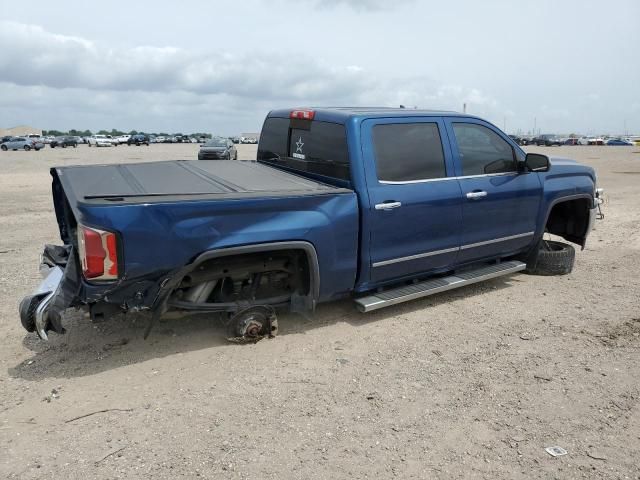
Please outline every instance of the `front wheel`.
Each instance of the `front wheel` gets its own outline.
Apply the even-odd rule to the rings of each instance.
[[[25,151],[30,151],[31,149],[31,147],[27,145],[26,145],[23,147]]]
[[[537,247],[532,253],[527,260],[527,264],[526,273],[534,275],[548,276],[569,274],[572,270],[575,262],[575,248],[571,245],[561,242],[547,240],[541,239]]]
[[[3,145],[0,147],[2,150],[3,151],[7,151],[8,149],[9,148],[5,145]]]

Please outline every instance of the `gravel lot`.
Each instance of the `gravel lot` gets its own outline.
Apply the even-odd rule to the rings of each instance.
[[[18,301],[38,285],[37,259],[44,243],[60,243],[51,201],[49,170],[51,166],[195,158],[198,146],[177,144],[142,147],[44,149],[39,152],[0,152],[0,335],[4,338],[0,352],[0,478],[134,479],[219,478],[283,479],[318,478],[483,478],[490,479],[549,478],[640,478],[640,174],[640,147],[558,147],[534,149],[553,155],[572,157],[595,167],[607,195],[604,221],[598,222],[586,249],[578,253],[574,273],[561,277],[536,277],[519,274],[363,315],[347,301],[322,306],[311,320],[288,314],[280,317],[280,337],[242,346],[226,343],[221,326],[202,316],[162,320],[147,341],[142,340],[145,318],[133,316],[95,325],[77,312],[66,316],[69,333],[45,343],[21,329],[17,312]],[[569,455],[553,458],[543,448],[557,445],[567,449]],[[240,146],[240,159],[255,156],[255,145]]]

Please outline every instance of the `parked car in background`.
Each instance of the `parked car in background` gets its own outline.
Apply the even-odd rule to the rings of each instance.
[[[577,138],[568,138],[564,141],[564,145],[570,145],[574,146],[579,145],[579,139]]]
[[[523,145],[523,138],[517,135],[509,135],[510,138],[519,145]]]
[[[50,143],[51,148],[61,147],[65,148],[68,146],[77,147],[77,141],[76,137],[70,136],[65,136],[59,137],[52,139]]]
[[[605,144],[608,146],[632,146],[634,145],[630,142],[621,138],[612,138],[607,140]]]
[[[13,137],[9,136],[2,136],[4,137],[0,138],[0,144],[1,144],[8,141]]]
[[[158,143],[164,143],[166,139],[164,136],[158,136],[155,138],[155,142]]]
[[[559,146],[563,144],[563,140],[556,135],[550,134],[544,134],[534,138],[531,143],[538,146],[555,146],[553,145]]]
[[[106,135],[102,135],[98,134],[97,135],[93,135],[89,138],[88,143],[89,147],[93,146],[100,147],[108,147],[113,146],[113,144],[111,140]]]
[[[201,145],[198,155],[198,160],[216,159],[237,160],[237,150],[232,141],[226,138],[214,138]]]
[[[45,146],[41,139],[34,139],[27,137],[11,137],[8,141],[4,142],[0,147],[3,151],[12,150],[23,150],[28,151],[33,149],[37,151],[41,149]]]
[[[131,135],[122,135],[115,137],[115,139],[113,140],[117,141],[118,144],[123,144],[127,143]]]
[[[127,144],[128,146],[134,145],[138,146],[143,145],[149,146],[150,142],[149,136],[144,134],[135,134],[137,135],[133,135],[128,139]]]

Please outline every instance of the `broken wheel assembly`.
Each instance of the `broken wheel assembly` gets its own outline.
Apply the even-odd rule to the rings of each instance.
[[[253,306],[238,312],[231,317],[228,323],[228,339],[237,343],[254,342],[266,337],[274,337],[278,331],[277,317],[274,309],[269,306]]]

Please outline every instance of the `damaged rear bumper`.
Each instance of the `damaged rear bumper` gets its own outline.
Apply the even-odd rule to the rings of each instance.
[[[74,247],[70,245],[59,246],[46,244],[41,256],[40,269],[44,279],[36,289],[22,300],[19,306],[20,319],[23,327],[29,332],[36,332],[42,340],[47,340],[49,330],[64,335],[65,330],[62,324],[63,313],[70,308],[76,308],[88,311],[93,322],[101,322],[115,315],[130,311],[150,311],[156,305],[161,288],[166,282],[167,278],[164,272],[132,280],[122,277],[118,281],[101,284],[88,282],[84,280]]]
[[[47,332],[51,330],[61,334],[66,333],[61,321],[62,314],[67,308],[78,305],[78,294],[80,287],[76,257],[73,253],[73,246],[62,246],[46,245],[44,251],[41,256],[40,271],[44,279],[31,295],[26,296],[20,303],[19,308],[20,319],[23,326],[29,332],[35,331],[41,339],[48,340]]]
[[[61,267],[57,266],[49,268],[44,279],[32,295],[28,310],[21,309],[20,313],[23,326],[32,322],[39,337],[44,340],[48,340],[47,331],[51,329],[51,322],[49,319],[49,307],[60,286],[64,272]]]

